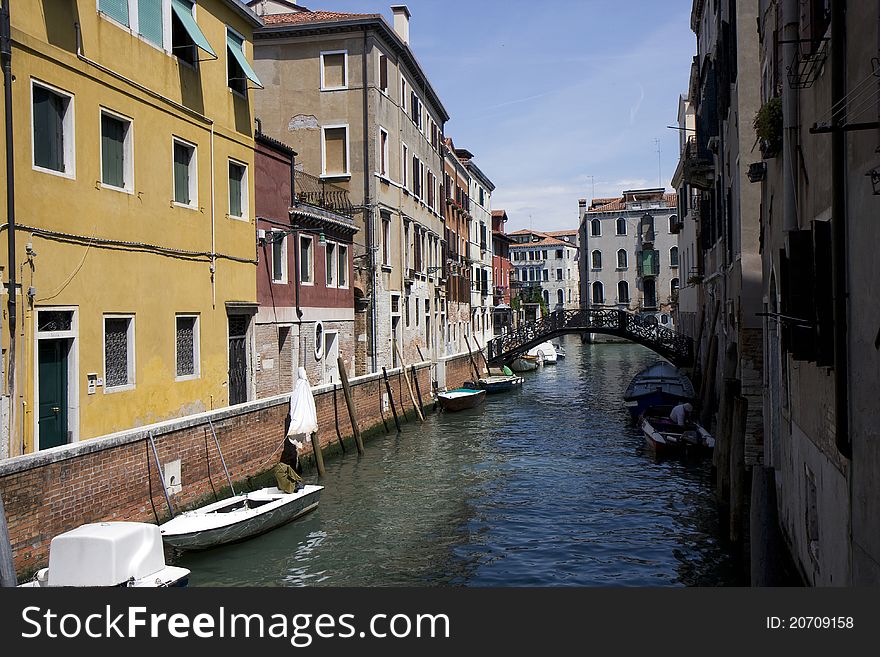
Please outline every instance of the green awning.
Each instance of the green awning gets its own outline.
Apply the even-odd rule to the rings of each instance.
[[[229,51],[235,59],[247,78],[255,84],[261,89],[264,88],[258,77],[248,62],[243,51],[243,42],[237,38],[234,34],[227,32],[227,45]]]
[[[183,25],[190,37],[197,46],[217,59],[217,56],[207,39],[196,22],[192,12],[193,3],[186,0],[172,0],[172,8],[174,12]]]

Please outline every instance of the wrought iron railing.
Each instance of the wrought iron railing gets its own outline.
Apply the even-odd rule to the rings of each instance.
[[[353,207],[350,201],[348,190],[301,171],[296,170],[295,175],[295,197],[298,202],[306,204],[342,215],[348,218],[352,218],[354,213]]]

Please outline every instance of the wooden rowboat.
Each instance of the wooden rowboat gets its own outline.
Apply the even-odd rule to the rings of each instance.
[[[479,379],[476,383],[467,384],[469,388],[485,390],[489,394],[496,394],[510,391],[522,385],[524,380],[522,376],[515,376],[500,375],[498,376],[490,376]]]
[[[461,388],[438,394],[438,401],[444,411],[459,411],[476,407],[485,400],[486,394],[486,390],[478,390],[466,388]]]
[[[657,456],[684,455],[710,455],[715,445],[715,439],[699,424],[695,422],[689,422],[682,426],[677,424],[669,418],[670,406],[659,406],[647,409],[640,419],[639,426],[645,436],[646,443],[652,448]]]

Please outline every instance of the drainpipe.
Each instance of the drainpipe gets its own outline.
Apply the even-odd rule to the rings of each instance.
[[[788,232],[798,230],[797,203],[797,190],[795,174],[796,168],[795,156],[797,151],[798,129],[798,106],[799,102],[798,91],[786,85],[783,89],[782,96],[783,124],[783,231]],[[783,32],[782,57],[783,62],[791,63],[797,55],[799,34],[799,0],[783,0],[782,9]]]
[[[16,258],[15,232],[14,142],[12,104],[12,90],[13,78],[11,68],[12,55],[11,42],[11,22],[9,4],[10,0],[5,0],[0,8],[0,59],[2,66],[4,86],[6,178],[6,193],[8,225],[7,237],[8,277],[8,299],[9,353],[7,376],[7,390],[10,401],[10,409],[9,440],[11,449],[16,427],[16,360],[17,348],[16,343],[17,313],[16,290],[17,286],[15,266]],[[24,454],[24,444],[22,443],[20,452]]]
[[[300,305],[300,287],[301,279],[299,233],[298,228],[295,228],[293,233],[294,239],[294,248],[295,270],[294,278],[295,282],[295,303],[297,319],[300,323],[301,330],[301,322],[303,315]],[[295,159],[296,153],[291,154],[290,171],[290,207],[293,207],[295,196]]]
[[[363,31],[362,66],[363,125],[362,129],[363,145],[363,158],[364,196],[363,205],[365,212],[366,239],[369,251],[369,262],[372,288],[371,293],[371,369],[372,373],[378,371],[377,328],[378,317],[377,298],[378,286],[377,282],[378,276],[376,264],[376,252],[374,248],[375,231],[373,214],[370,205],[370,157],[368,125],[368,91],[367,60],[368,30],[365,26]]]
[[[852,457],[852,445],[849,431],[847,309],[848,294],[847,281],[847,206],[846,197],[847,187],[846,134],[841,128],[846,121],[845,101],[846,91],[846,58],[845,29],[846,7],[845,0],[832,0],[831,7],[831,107],[841,107],[832,122],[832,246],[834,318],[835,417],[836,425],[835,439],[839,452],[848,459]]]

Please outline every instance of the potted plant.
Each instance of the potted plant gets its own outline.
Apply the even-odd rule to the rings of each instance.
[[[781,149],[783,144],[783,118],[781,98],[777,96],[770,99],[760,108],[755,117],[753,124],[760,145],[762,156],[766,159],[775,157]]]

